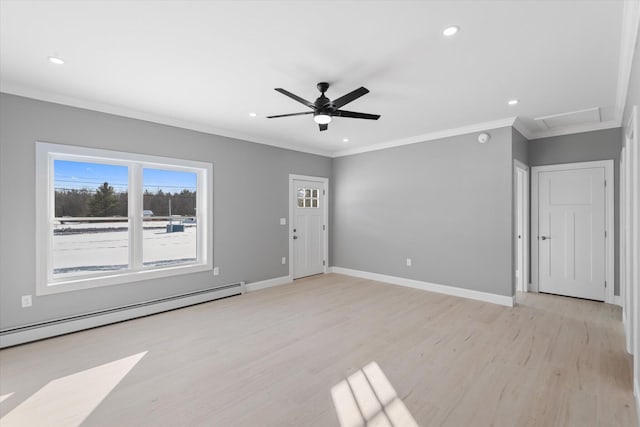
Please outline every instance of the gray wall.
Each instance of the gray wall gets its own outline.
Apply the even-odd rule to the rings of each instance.
[[[614,221],[615,283],[614,293],[619,296],[619,264],[618,260],[619,234],[619,162],[622,140],[622,134],[621,127],[603,130],[539,139],[529,141],[528,157],[530,166],[538,166],[556,164],[614,159],[614,182],[615,186],[614,197]]]
[[[512,158],[518,160],[526,165],[529,165],[528,150],[528,141],[519,131],[512,127]]]
[[[512,295],[513,282],[512,243],[512,132],[510,127],[490,130],[491,138],[487,144],[479,144],[475,133],[333,159],[334,219],[332,230],[332,265],[504,295]],[[405,267],[406,257],[413,258],[413,267]]]
[[[288,173],[331,177],[331,159],[213,135],[4,94],[0,96],[0,329],[123,305],[242,280],[252,282],[288,275],[288,265],[281,265],[281,256],[288,256],[288,227],[279,225],[279,217],[288,217]],[[36,140],[212,162],[214,167],[214,265],[220,266],[220,276],[215,277],[209,272],[39,297],[35,297],[31,308],[21,309],[20,295],[35,294],[35,214],[34,184],[35,180],[35,144]]]

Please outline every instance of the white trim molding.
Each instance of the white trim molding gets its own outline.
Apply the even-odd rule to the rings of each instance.
[[[251,292],[282,285],[289,284],[293,282],[292,276],[284,276],[256,282],[248,283],[245,286],[246,292]]]
[[[381,150],[396,147],[418,143],[472,133],[505,127],[512,127],[517,117],[508,118],[485,122],[477,123],[459,127],[436,131],[404,138],[371,145],[367,146],[333,152],[331,157],[340,157],[349,155]]]
[[[116,105],[69,96],[14,84],[2,82],[2,92],[9,94],[57,104],[125,117],[194,131],[266,145],[328,157],[332,154],[328,151],[290,144],[262,137],[258,138],[246,133],[216,127],[208,124],[198,123]]]
[[[607,283],[604,302],[612,304],[616,303],[614,292],[615,283],[614,244],[615,237],[614,218],[614,199],[615,189],[613,160],[596,161],[537,166],[531,167],[531,288],[531,292],[539,292],[539,259],[538,248],[539,188],[538,177],[540,172],[601,167],[605,169],[605,229],[606,233],[605,248],[605,279]]]
[[[623,117],[631,74],[640,21],[640,2],[637,0],[626,0],[623,5],[622,25],[617,84],[615,111],[615,121],[618,123],[618,127],[622,125]]]
[[[621,63],[618,79],[618,91],[625,89],[623,95],[618,94],[616,100],[615,119],[604,122],[578,125],[543,131],[530,130],[519,117],[513,117],[471,124],[463,126],[438,130],[405,138],[391,140],[367,146],[333,152],[326,150],[312,148],[307,145],[292,143],[287,143],[236,131],[216,127],[208,124],[198,123],[137,110],[130,108],[58,94],[14,84],[3,84],[2,92],[9,94],[57,104],[165,125],[230,138],[296,151],[332,158],[380,150],[477,132],[511,126],[515,128],[528,140],[621,127],[622,116],[626,99],[626,90],[629,82],[631,61],[628,64],[629,70],[623,70],[621,65],[628,63],[621,57]],[[623,32],[623,41],[621,55],[626,45],[624,41],[632,31]],[[622,80],[626,74],[626,81]]]
[[[640,386],[639,386],[637,378],[634,378],[634,387],[633,392],[635,399],[637,418],[639,421],[640,419]]]
[[[392,276],[369,272],[350,269],[341,267],[333,266],[329,271],[333,273],[372,280],[389,284],[402,286],[431,292],[476,300],[511,307],[515,306],[515,296],[507,296],[478,291],[446,285],[437,284],[423,281]]]

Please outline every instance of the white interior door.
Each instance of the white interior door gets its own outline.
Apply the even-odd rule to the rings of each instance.
[[[539,291],[602,301],[605,299],[605,169],[601,167],[585,168],[540,172],[538,176],[539,213],[538,222],[539,280]]]
[[[293,252],[293,278],[295,279],[324,272],[324,261],[325,247],[324,231],[326,226],[325,215],[325,190],[323,182],[294,179],[293,184],[293,218],[292,222]]]

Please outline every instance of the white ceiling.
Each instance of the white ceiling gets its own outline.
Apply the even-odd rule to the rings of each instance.
[[[472,131],[512,122],[517,115],[519,127],[529,138],[619,125],[627,82],[620,50],[625,41],[622,1],[312,1],[1,1],[0,6],[0,91],[282,146],[329,155],[341,155],[379,147],[423,140],[458,131]],[[343,108],[382,115],[379,121],[335,118],[326,132],[319,132],[311,116],[265,119],[267,115],[306,111],[306,107],[272,90],[279,86],[312,101],[319,95],[315,86],[320,80],[332,83],[327,95],[332,100],[362,85],[372,92]],[[600,123],[579,124],[572,120],[567,128],[541,129],[535,119],[564,113],[599,108]],[[461,31],[452,38],[443,37],[442,30],[449,25],[460,25]],[[60,67],[49,63],[48,56],[59,56],[67,62]],[[518,106],[507,106],[508,99],[520,99]]]

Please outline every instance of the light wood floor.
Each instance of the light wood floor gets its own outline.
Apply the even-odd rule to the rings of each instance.
[[[376,362],[419,426],[637,426],[632,388],[631,357],[625,353],[620,308],[600,303],[540,294],[520,294],[517,307],[511,308],[332,274],[299,280],[291,284],[0,351],[0,425],[43,425],[176,426],[340,426],[332,395],[332,388],[371,362]]]

